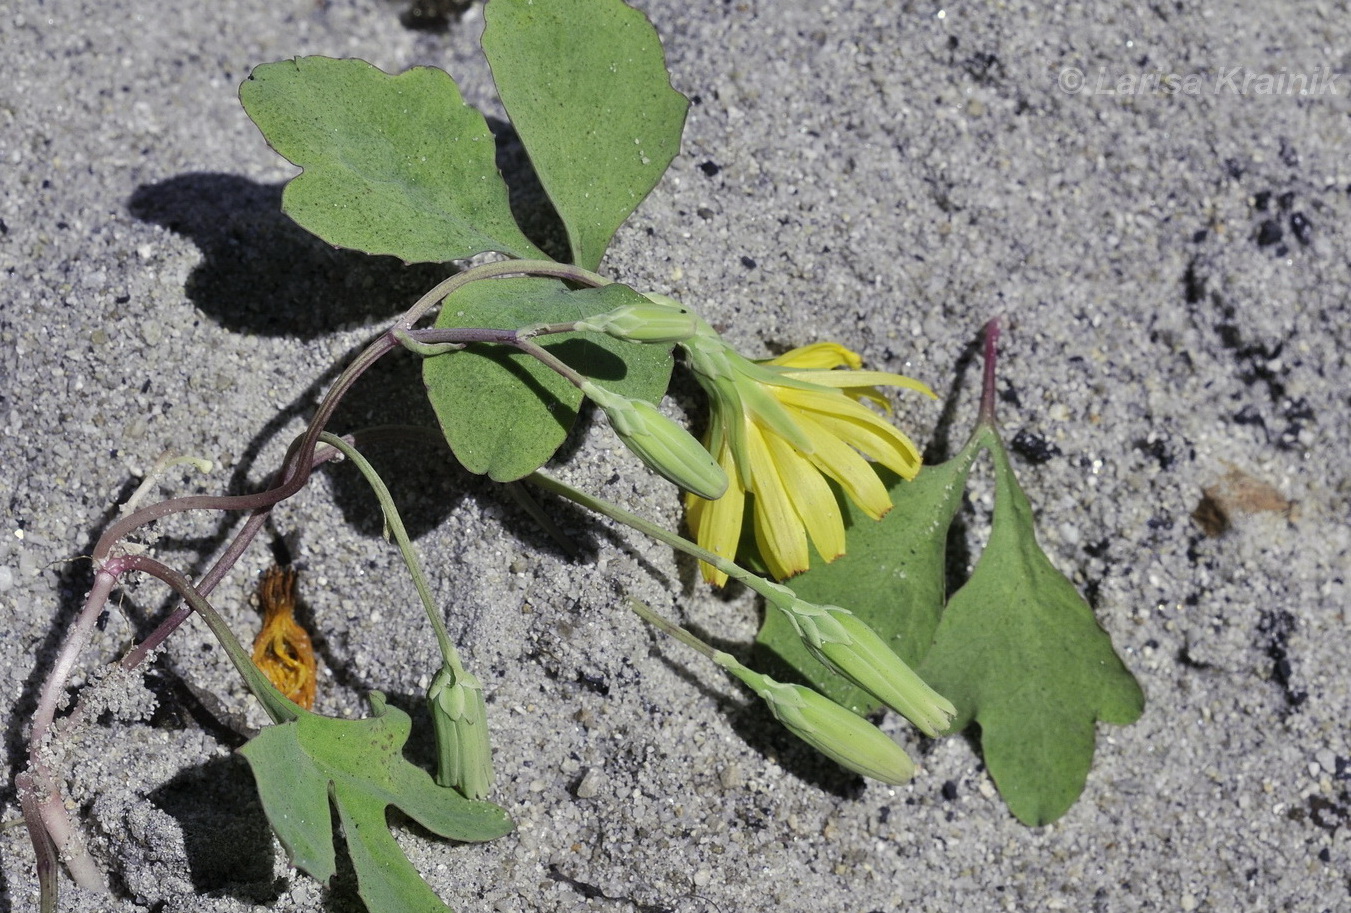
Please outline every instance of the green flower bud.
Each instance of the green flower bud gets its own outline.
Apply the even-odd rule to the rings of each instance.
[[[953,704],[929,686],[898,656],[874,630],[847,609],[831,605],[816,605],[796,597],[788,588],[776,585],[775,589],[783,598],[770,600],[791,621],[804,644],[818,659],[885,704],[903,715],[928,736],[934,737],[946,731],[956,711]]]
[[[846,768],[881,782],[899,784],[908,781],[915,773],[915,765],[906,752],[882,731],[861,717],[813,690],[797,684],[785,684],[743,666],[727,654],[719,652],[713,659],[750,687],[765,701],[773,715],[792,733],[820,752]]]
[[[647,466],[674,483],[700,497],[711,500],[721,497],[728,485],[726,474],[709,453],[688,431],[665,416],[650,402],[613,393],[588,381],[580,389],[604,410],[613,428],[627,448],[640,458]]]
[[[470,799],[482,799],[487,796],[493,779],[493,772],[485,703],[481,683],[473,674],[464,673],[457,677],[449,668],[442,666],[428,690],[427,698],[437,740],[438,770],[436,779],[439,785],[455,788]]]
[[[577,330],[601,332],[626,341],[648,343],[673,343],[683,341],[698,333],[702,322],[692,311],[667,296],[653,294],[645,296],[649,303],[641,304],[623,305],[608,312],[575,323]]]

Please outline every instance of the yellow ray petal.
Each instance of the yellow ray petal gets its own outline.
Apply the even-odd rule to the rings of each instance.
[[[825,561],[829,562],[845,553],[845,529],[836,496],[817,468],[807,459],[786,442],[772,434],[765,434],[765,440],[793,507],[805,527],[813,545]]]
[[[843,366],[853,369],[861,368],[862,360],[858,354],[837,343],[829,342],[818,342],[790,350],[766,363],[795,369],[828,370]]]
[[[893,412],[893,406],[889,399],[877,387],[847,387],[840,390],[843,394],[859,402],[867,400],[889,414]]]
[[[904,434],[865,407],[851,400],[784,388],[780,393],[784,402],[799,407],[836,436],[908,480],[919,471],[921,459],[918,449]]]
[[[914,390],[936,399],[937,395],[929,386],[920,381],[898,374],[887,372],[861,371],[796,371],[784,372],[784,376],[797,380],[833,388],[891,386]]]
[[[727,474],[729,482],[728,489],[721,498],[711,501],[692,495],[686,497],[688,524],[694,533],[695,541],[702,547],[730,561],[734,561],[743,523],[746,495],[730,450],[725,445],[718,454],[718,462]],[[701,573],[707,582],[720,586],[726,583],[728,575],[708,564],[700,562]]]
[[[879,519],[891,509],[892,503],[887,490],[873,466],[854,449],[813,419],[804,415],[799,419],[817,445],[810,458],[819,470],[837,482],[851,500],[872,519]]]
[[[859,420],[847,417],[817,414],[820,423],[845,442],[856,448],[866,456],[883,465],[905,479],[913,479],[921,467],[922,457],[917,447],[904,435],[891,426],[874,418]]]
[[[757,544],[766,563],[773,574],[781,579],[807,569],[809,565],[806,531],[794,508],[760,429],[752,423],[746,426],[747,447],[754,487],[754,525]]]

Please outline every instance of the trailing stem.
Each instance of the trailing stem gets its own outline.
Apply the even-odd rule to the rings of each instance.
[[[292,718],[294,713],[256,667],[206,599],[237,562],[262,529],[272,507],[301,491],[316,466],[340,454],[340,439],[328,438],[329,447],[318,447],[335,410],[359,378],[387,353],[404,346],[441,345],[457,348],[476,342],[508,345],[539,358],[571,380],[568,369],[530,340],[537,335],[570,330],[571,325],[539,326],[510,330],[470,328],[414,330],[412,326],[440,301],[469,282],[514,275],[546,276],[596,288],[612,281],[576,266],[545,261],[508,260],[475,267],[450,277],[426,293],[390,327],[356,356],[329,388],[303,433],[291,444],[270,488],[249,495],[208,495],[173,498],[132,511],[117,520],[99,537],[91,556],[96,567],[94,583],[60,650],[41,690],[29,738],[29,767],[15,779],[36,857],[43,911],[56,909],[58,860],[63,862],[80,888],[105,891],[106,882],[83,846],[63,804],[55,776],[43,757],[54,734],[53,724],[71,674],[114,587],[125,572],[145,571],[169,584],[184,600],[155,631],[121,658],[122,669],[134,669],[195,611],[199,612],[230,655],[235,666],[275,721]],[[163,518],[192,510],[245,511],[250,515],[216,561],[195,585],[181,574],[152,559],[130,553],[121,546],[136,530]],[[448,663],[454,654],[442,627],[436,631]]]

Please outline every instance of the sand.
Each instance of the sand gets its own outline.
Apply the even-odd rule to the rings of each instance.
[[[921,773],[904,787],[866,785],[787,738],[751,697],[680,645],[659,639],[623,607],[631,593],[745,656],[761,607],[744,590],[719,598],[664,546],[552,502],[550,510],[584,554],[567,556],[497,487],[456,469],[434,448],[372,451],[400,503],[457,641],[486,684],[501,802],[519,829],[488,846],[449,846],[400,824],[398,840],[441,897],[457,911],[940,911],[1335,910],[1351,908],[1347,596],[1351,448],[1347,230],[1351,27],[1340,10],[1308,4],[1043,5],[651,0],[642,4],[664,39],[675,86],[694,99],[680,157],[617,238],[603,266],[609,276],[688,301],[753,357],[825,337],[935,386],[940,402],[900,399],[897,420],[938,458],[959,445],[974,417],[979,380],[973,347],[987,318],[1004,315],[1000,429],[1029,445],[1015,463],[1049,556],[1082,590],[1148,697],[1144,718],[1129,727],[1103,726],[1082,799],[1054,825],[1029,829],[1009,815],[969,738],[922,742],[894,716],[882,724],[921,760]],[[41,682],[93,576],[81,559],[159,453],[171,449],[215,460],[213,473],[171,472],[157,494],[251,490],[266,480],[339,364],[446,271],[330,250],[279,214],[280,185],[295,171],[269,150],[238,105],[236,87],[255,64],[302,54],[362,57],[391,72],[424,63],[449,69],[470,101],[501,118],[477,44],[483,16],[472,9],[443,32],[413,31],[381,0],[193,2],[0,2],[0,188],[0,606],[6,820],[19,816],[12,784]],[[214,691],[225,713],[263,720],[204,626],[190,622],[146,675],[105,688],[109,711],[64,741],[68,803],[113,891],[81,893],[63,877],[64,911],[358,910],[350,874],[325,887],[292,869],[268,830],[234,734],[194,694]],[[293,554],[324,666],[319,709],[360,716],[371,688],[415,714],[437,657],[396,550],[382,539],[373,500],[350,467],[332,467],[274,517]],[[675,489],[650,477],[600,421],[587,421],[557,471],[569,479],[674,528],[681,516]],[[84,654],[72,683],[83,686],[169,608],[164,588],[145,581],[129,585]],[[400,357],[365,379],[336,427],[427,415],[413,359]],[[208,515],[161,523],[154,554],[199,574],[232,527]],[[34,910],[38,889],[24,829],[3,831],[0,910]],[[221,612],[247,639],[259,622],[249,599],[271,556],[261,542],[216,592]],[[967,527],[975,556],[992,497],[988,474],[973,481]],[[428,764],[432,745],[415,735],[408,756]],[[686,379],[671,410],[700,403]]]

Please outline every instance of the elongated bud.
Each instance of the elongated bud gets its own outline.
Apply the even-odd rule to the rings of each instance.
[[[482,799],[487,796],[493,780],[493,773],[485,704],[481,683],[473,674],[464,673],[457,677],[449,668],[442,666],[428,690],[427,701],[433,721],[437,743],[438,767],[436,780],[440,785],[455,788],[472,800]]]
[[[956,712],[953,705],[921,679],[886,643],[874,630],[847,609],[831,605],[817,605],[798,598],[786,587],[777,585],[773,588],[781,597],[769,600],[789,618],[806,647],[821,661],[908,719],[925,734],[933,737],[945,732]]]
[[[903,749],[878,728],[856,714],[809,688],[800,685],[780,683],[769,677],[744,667],[724,652],[714,655],[714,660],[755,691],[766,703],[771,712],[789,731],[820,752],[846,768],[881,782],[899,784],[908,781],[915,773],[915,765]]]
[[[700,497],[711,500],[721,497],[728,485],[726,474],[707,450],[685,429],[664,415],[650,402],[613,393],[588,381],[580,389],[606,413],[613,428],[627,448],[652,469],[675,484]]]
[[[648,294],[648,303],[623,305],[608,312],[575,323],[577,329],[603,333],[626,341],[648,343],[675,343],[688,339],[698,333],[702,321],[690,310],[674,299],[658,294]]]

